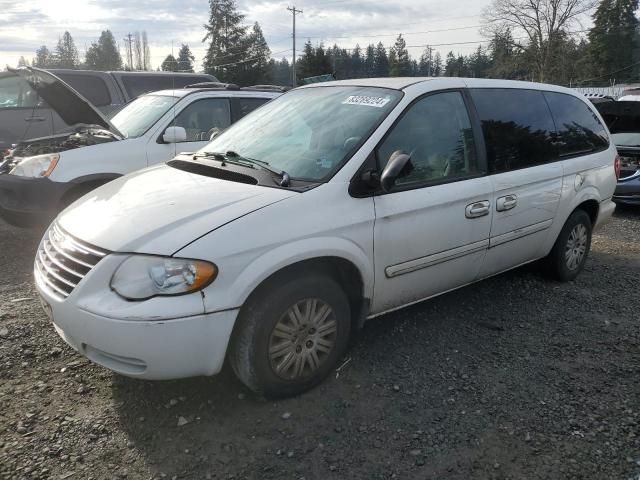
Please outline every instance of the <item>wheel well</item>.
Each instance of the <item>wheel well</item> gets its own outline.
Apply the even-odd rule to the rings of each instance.
[[[576,210],[580,209],[584,211],[589,215],[591,221],[592,227],[596,223],[599,211],[599,203],[595,200],[587,200],[576,207]]]
[[[351,262],[341,257],[319,257],[298,262],[288,266],[272,274],[258,285],[250,295],[245,304],[249,302],[251,298],[268,288],[274,283],[283,278],[311,272],[325,273],[338,282],[347,296],[351,307],[352,331],[361,328],[368,309],[368,301],[364,297],[364,285],[359,269]]]

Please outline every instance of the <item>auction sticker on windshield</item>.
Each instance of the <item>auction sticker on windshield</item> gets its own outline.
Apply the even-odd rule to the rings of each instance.
[[[355,105],[361,105],[373,107],[380,108],[384,107],[390,100],[389,98],[370,96],[356,95],[352,95],[342,102],[342,104]]]

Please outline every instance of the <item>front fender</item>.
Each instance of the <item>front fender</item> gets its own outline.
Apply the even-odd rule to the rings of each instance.
[[[363,293],[366,298],[371,298],[373,291],[374,272],[372,262],[366,252],[353,241],[337,237],[319,237],[299,240],[281,245],[274,249],[267,250],[249,262],[239,272],[231,283],[223,286],[215,282],[205,290],[204,300],[206,312],[210,312],[225,309],[241,307],[253,291],[264,281],[272,275],[285,268],[306,260],[316,259],[324,257],[337,257],[348,261],[354,265],[360,273],[363,283]],[[220,272],[224,272],[223,266]]]

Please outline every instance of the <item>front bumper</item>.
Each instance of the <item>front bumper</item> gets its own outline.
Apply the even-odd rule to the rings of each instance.
[[[62,197],[74,185],[67,183],[55,182],[45,178],[31,178],[5,174],[0,174],[0,216],[10,224],[21,227],[28,227],[48,224],[57,215]]]
[[[614,201],[621,204],[640,206],[640,169],[636,173],[626,178],[619,180],[616,187],[613,198]]]
[[[120,298],[108,288],[108,283],[114,266],[123,260],[114,254],[107,257],[83,279],[68,297],[63,299],[52,294],[39,273],[35,271],[35,283],[46,311],[60,336],[73,348],[93,362],[123,375],[142,379],[161,380],[213,375],[219,372],[222,367],[238,310],[234,309],[211,313],[196,313],[199,304],[199,312],[204,311],[200,294],[157,298],[142,302],[128,302]],[[99,307],[100,313],[88,310]],[[192,312],[183,315],[179,312]]]

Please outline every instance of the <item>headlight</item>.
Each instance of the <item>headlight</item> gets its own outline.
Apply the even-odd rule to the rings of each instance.
[[[218,272],[217,267],[209,262],[197,260],[152,256],[136,255],[128,258],[117,269],[111,280],[111,288],[123,297],[132,300],[144,300],[156,296],[166,296],[179,295],[193,292],[203,289],[215,280]]]
[[[60,157],[58,153],[47,154],[24,158],[8,173],[19,176],[38,178],[36,177],[47,177],[51,174],[58,162]]]

